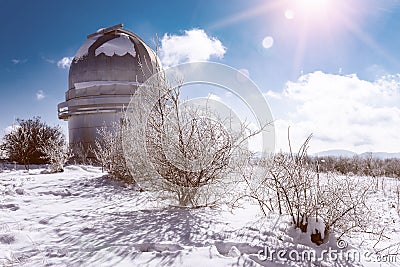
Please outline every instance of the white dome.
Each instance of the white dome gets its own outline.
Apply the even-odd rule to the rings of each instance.
[[[69,74],[69,88],[65,95],[66,101],[58,105],[58,114],[60,119],[68,120],[70,144],[84,143],[86,146],[93,145],[97,136],[97,129],[104,125],[110,125],[121,118],[123,109],[128,106],[132,95],[141,84],[159,69],[159,61],[154,51],[139,37],[133,33],[123,29],[121,24],[105,29],[100,29],[96,33],[89,35],[87,39],[77,52],[70,67]]]

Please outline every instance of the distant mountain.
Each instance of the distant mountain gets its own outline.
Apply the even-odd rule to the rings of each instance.
[[[387,159],[390,158],[400,158],[400,153],[396,153],[378,152],[365,152],[359,155],[362,157],[369,157],[371,154],[373,158]]]
[[[357,155],[357,153],[347,150],[326,150],[328,151],[324,151],[313,154],[313,156],[323,157],[327,156],[344,157],[352,157],[356,155]]]
[[[399,158],[400,160],[400,153],[377,152],[366,152],[359,154],[356,153],[348,150],[326,150],[328,151],[317,152],[319,153],[315,153],[311,156],[325,157],[324,156],[345,157],[354,157],[352,156],[358,155],[361,157],[369,157],[371,154],[373,158],[385,159],[392,158]]]

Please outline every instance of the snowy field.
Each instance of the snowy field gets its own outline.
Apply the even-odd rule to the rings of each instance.
[[[371,222],[376,230],[384,229],[381,236],[364,233],[344,238],[337,244],[335,236],[331,235],[328,243],[318,246],[312,244],[308,235],[292,229],[287,218],[272,213],[267,216],[262,216],[257,205],[249,202],[242,208],[231,211],[227,208],[213,209],[206,208],[192,209],[172,207],[154,200],[148,194],[109,180],[104,175],[99,168],[90,166],[67,166],[64,173],[52,174],[40,174],[45,168],[37,168],[27,172],[23,170],[13,170],[13,166],[4,166],[0,171],[0,266],[268,266],[400,266],[400,256],[393,255],[382,257],[374,253],[382,249],[381,256],[400,251],[400,221],[396,191],[399,185],[397,179],[383,178],[379,180],[378,190],[369,192],[367,202],[376,215],[371,218]],[[362,177],[368,183],[374,182],[372,178]]]

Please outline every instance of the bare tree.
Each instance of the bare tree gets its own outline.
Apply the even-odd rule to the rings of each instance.
[[[4,136],[3,150],[6,151],[7,156],[10,161],[14,161],[25,166],[28,171],[30,164],[44,164],[49,163],[49,158],[45,156],[41,149],[51,140],[55,142],[61,142],[64,138],[59,126],[52,127],[40,121],[40,117],[35,117],[32,119],[25,120],[17,119],[18,125],[15,126],[12,131]]]
[[[172,87],[161,70],[153,79],[148,80],[138,100],[132,101],[127,113],[126,122],[124,129],[124,149],[128,165],[139,185],[158,193],[159,197],[176,200],[179,205],[196,207],[205,205],[210,206],[220,204],[222,199],[231,197],[235,193],[233,189],[238,182],[237,175],[238,166],[250,156],[247,145],[247,140],[263,130],[266,125],[257,131],[251,131],[248,123],[242,123],[237,127],[232,127],[232,117],[221,118],[216,111],[209,107],[199,107],[186,104],[181,98],[181,86]],[[142,110],[148,110],[147,114]]]

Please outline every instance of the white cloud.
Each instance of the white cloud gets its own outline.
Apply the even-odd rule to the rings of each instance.
[[[318,71],[310,74],[302,75],[296,82],[288,82],[283,91],[278,93],[270,92],[265,94],[271,105],[276,119],[277,147],[287,151],[287,127],[291,125],[291,135],[294,143],[293,147],[298,147],[308,134],[314,133],[309,152],[315,152],[330,149],[348,149],[356,152],[375,151],[400,152],[400,146],[397,135],[400,131],[400,75],[385,76],[373,82],[363,80],[354,75],[340,75],[328,74]]]
[[[249,70],[244,68],[241,69],[240,68],[236,74],[236,77],[239,82],[246,82],[250,76]]]
[[[13,64],[17,65],[18,64],[22,64],[27,62],[27,60],[26,59],[20,60],[22,59],[13,59],[11,60]]]
[[[42,59],[48,63],[53,64],[57,63],[56,62],[54,59],[46,58],[46,57],[42,57]]]
[[[42,90],[38,90],[40,91],[36,92],[36,99],[40,101],[41,100],[45,98],[45,95],[43,91]]]
[[[64,57],[58,61],[57,64],[58,67],[61,68],[66,69],[64,68],[69,68],[72,62],[73,58],[74,57]]]
[[[170,35],[166,34],[162,37],[160,52],[161,60],[164,66],[170,66],[185,62],[196,61],[204,61],[209,60],[212,56],[221,59],[227,50],[217,38],[208,36],[203,29],[193,29],[191,30],[185,30],[183,35]]]
[[[221,102],[222,100],[223,99],[219,96],[215,94],[211,93],[208,94],[208,99],[209,99]]]
[[[17,125],[9,125],[11,126],[7,126],[4,130],[4,134],[6,135],[14,131],[14,130],[19,128],[21,126]]]
[[[243,69],[239,69],[239,72],[244,75],[248,78],[250,77],[250,74],[248,69],[242,68]]]

